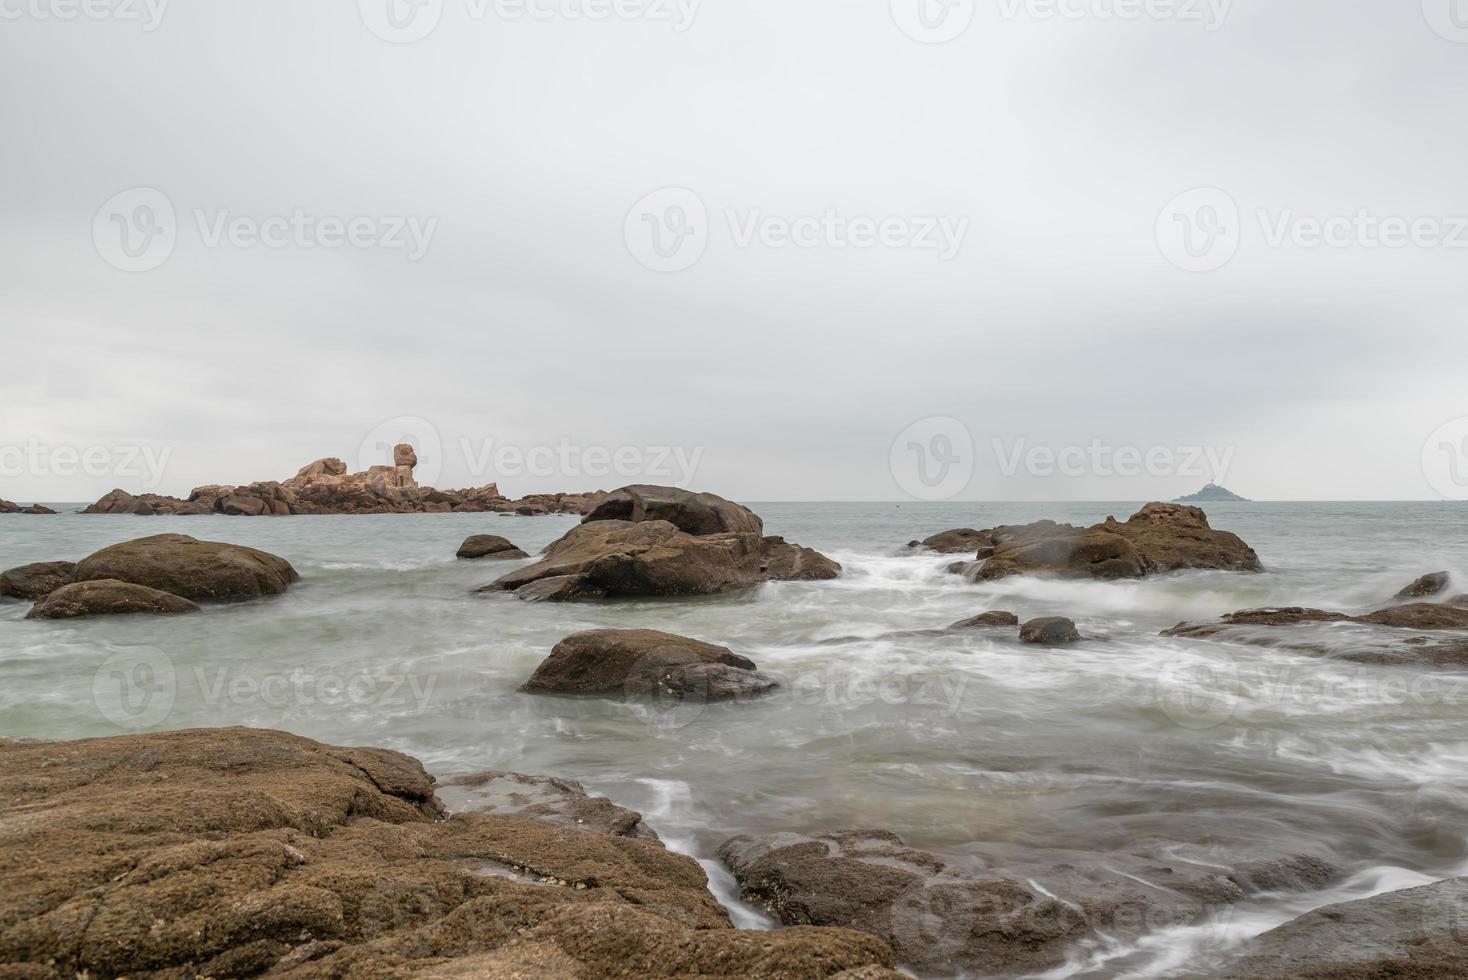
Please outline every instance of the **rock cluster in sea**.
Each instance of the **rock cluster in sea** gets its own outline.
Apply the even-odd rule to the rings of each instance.
[[[362,472],[349,473],[347,464],[338,458],[323,458],[307,465],[288,480],[258,482],[241,486],[209,485],[195,488],[187,499],[151,494],[134,495],[117,488],[81,512],[88,514],[268,516],[339,514],[497,512],[530,516],[555,513],[581,514],[595,506],[605,496],[602,492],[537,494],[513,500],[501,494],[496,484],[461,490],[440,490],[418,484],[412,475],[418,461],[413,447],[401,443],[393,451],[393,464],[373,466]]]
[[[24,507],[8,500],[0,499],[0,514],[52,515],[57,513],[53,510],[40,504],[34,504]]]

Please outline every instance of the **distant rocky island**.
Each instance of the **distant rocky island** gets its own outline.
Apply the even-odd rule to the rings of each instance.
[[[1224,487],[1213,483],[1209,483],[1196,493],[1176,498],[1174,502],[1183,503],[1210,502],[1250,502],[1249,499],[1238,495]]]
[[[80,512],[84,514],[175,515],[287,516],[293,515],[480,512],[512,513],[527,516],[557,513],[580,514],[591,511],[605,496],[605,492],[540,494],[514,499],[502,495],[495,483],[464,490],[443,490],[419,485],[412,475],[418,461],[414,447],[401,443],[394,448],[392,465],[381,464],[353,474],[339,458],[324,458],[309,464],[285,481],[263,481],[240,486],[210,485],[195,488],[187,499],[154,494],[135,495],[117,488]]]

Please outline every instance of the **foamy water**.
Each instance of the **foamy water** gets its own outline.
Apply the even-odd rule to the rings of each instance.
[[[572,518],[427,515],[271,519],[84,517],[0,517],[0,566],[79,557],[112,542],[167,530],[261,547],[291,559],[304,578],[286,597],[176,618],[129,617],[56,623],[24,622],[24,604],[0,603],[0,735],[63,738],[230,724],[281,728],[334,743],[381,745],[414,754],[437,774],[490,767],[569,776],[643,814],[669,844],[700,859],[741,925],[769,925],[757,912],[740,907],[714,849],[731,834],[881,827],[962,864],[996,848],[1130,854],[1224,868],[1257,853],[1309,853],[1332,860],[1343,874],[1325,893],[1264,895],[1206,921],[1098,943],[1052,977],[1165,976],[1199,968],[1237,942],[1322,903],[1461,874],[1468,863],[1468,675],[1464,671],[1360,666],[1277,649],[1158,637],[1164,627],[1257,605],[1304,604],[1356,613],[1377,607],[1418,574],[1448,568],[1468,592],[1468,545],[1461,504],[1220,504],[1207,508],[1214,526],[1237,531],[1262,554],[1268,574],[1187,573],[1125,584],[1020,580],[975,585],[945,571],[958,556],[912,556],[902,545],[942,529],[1049,518],[1089,523],[1136,509],[1129,505],[756,504],[770,531],[829,553],[847,568],[837,582],[770,584],[743,596],[558,606],[469,593],[517,564],[455,561],[453,552],[468,533],[503,533],[532,554],[572,525]],[[527,697],[515,689],[565,634],[598,626],[651,627],[725,644],[787,680],[782,693],[757,702],[684,707]],[[1075,618],[1086,640],[1059,651],[1020,647],[1009,630],[941,634],[942,626],[989,609]]]

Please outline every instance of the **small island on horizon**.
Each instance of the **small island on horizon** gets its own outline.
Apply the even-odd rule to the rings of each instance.
[[[1173,502],[1182,503],[1213,502],[1250,502],[1248,498],[1243,497],[1218,484],[1210,483],[1195,493],[1177,498]]]

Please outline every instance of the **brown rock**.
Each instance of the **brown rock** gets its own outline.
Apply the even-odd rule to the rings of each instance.
[[[394,466],[399,467],[405,467],[411,470],[417,466],[418,460],[414,447],[406,443],[401,443],[394,446],[393,454]]]
[[[40,504],[32,504],[32,505],[19,509],[19,513],[29,515],[54,515],[58,512],[50,508]]]
[[[165,534],[142,538],[105,548],[78,563],[73,573],[76,581],[111,579],[142,585],[193,600],[236,601],[283,593],[299,576],[287,560],[253,548],[217,542],[201,541],[185,535]]]
[[[946,554],[970,553],[977,554],[981,557],[990,557],[986,552],[992,553],[991,530],[978,530],[970,528],[958,528],[938,533],[920,541],[910,541],[908,547],[915,549],[924,549]]]
[[[1081,637],[1073,621],[1063,617],[1043,617],[1027,621],[1021,627],[1019,635],[1020,642],[1053,646],[1077,642]]]
[[[801,581],[826,580],[838,578],[843,568],[840,564],[812,549],[786,542],[783,537],[767,536],[763,540],[760,568],[762,578],[773,581]]]
[[[1355,617],[1342,613],[1302,607],[1292,607],[1246,610],[1226,615],[1214,623],[1182,623],[1160,634],[1164,636],[1223,640],[1259,646],[1268,646],[1359,663],[1383,665],[1418,665],[1452,667],[1468,665],[1468,637],[1457,635],[1442,637],[1430,635],[1439,631],[1468,629],[1468,608],[1451,604],[1410,603]],[[1313,624],[1350,624],[1346,629],[1322,635],[1308,630]],[[1413,631],[1428,631],[1427,637]]]
[[[590,796],[578,781],[556,777],[533,776],[505,771],[487,771],[453,776],[439,785],[437,797],[452,812],[466,811],[523,818],[558,826],[621,837],[634,837],[658,841],[658,835],[642,821],[641,814],[617,805],[607,798]]]
[[[1141,553],[1125,537],[1093,528],[1082,529],[1050,522],[1039,522],[1031,525],[996,528],[992,533],[994,553],[979,569],[977,576],[980,580],[991,581],[1017,574],[1040,574],[1066,578],[1122,579],[1143,577],[1149,569]]]
[[[1149,503],[1123,523],[1110,518],[1099,528],[1124,537],[1131,541],[1145,557],[1151,570],[1162,572],[1184,569],[1214,569],[1255,572],[1264,571],[1256,553],[1235,534],[1211,529],[1202,508],[1172,503]]]
[[[612,520],[636,522],[653,521],[666,521],[682,531],[696,536],[725,533],[744,533],[763,536],[763,521],[749,509],[711,493],[697,493],[673,487],[649,485],[633,485],[613,491],[586,515],[584,522]]]
[[[18,505],[8,500],[0,499],[0,514],[11,514],[18,513],[20,509]]]
[[[953,630],[1019,626],[1019,619],[1015,613],[1004,611],[988,611],[967,619],[952,624],[946,629]]]
[[[1356,622],[1399,628],[1425,630],[1468,629],[1468,608],[1447,604],[1423,603],[1409,603],[1384,609],[1356,618]]]
[[[1438,594],[1447,588],[1450,578],[1449,573],[1445,571],[1440,571],[1422,576],[1395,594],[1399,598],[1420,598]]]
[[[504,560],[529,558],[528,554],[503,537],[495,535],[481,534],[467,537],[458,550],[457,555],[459,559],[473,560],[485,558]]]
[[[774,679],[758,671],[753,662],[723,647],[659,631],[603,629],[574,634],[559,642],[522,688],[525,692],[570,695],[652,696],[694,701],[713,701],[754,696],[769,692],[779,685]]]
[[[413,759],[384,750],[336,748],[278,732],[219,729],[55,743],[0,743],[0,878],[0,943],[10,976],[141,975],[239,977],[269,972],[303,980],[351,977],[465,976],[482,977],[827,977],[868,966],[891,967],[891,952],[874,938],[845,930],[795,929],[772,933],[733,930],[696,862],[648,840],[584,832],[508,817],[463,812],[443,821],[430,778]]]
[[[198,612],[201,608],[193,602],[170,593],[122,581],[103,579],[83,581],[62,586],[38,601],[27,615],[27,619],[64,619],[106,615],[143,614],[168,615]]]
[[[30,564],[7,570],[0,574],[0,595],[33,602],[44,597],[72,580],[75,563],[62,561]]]

